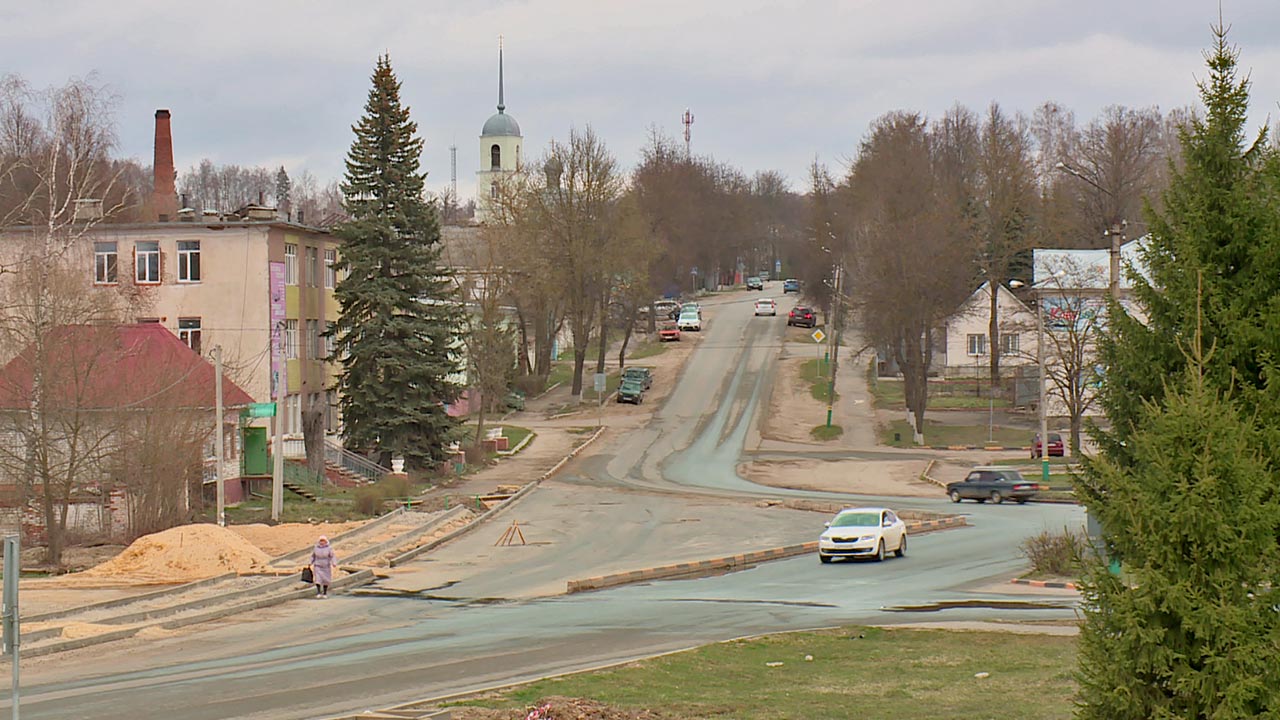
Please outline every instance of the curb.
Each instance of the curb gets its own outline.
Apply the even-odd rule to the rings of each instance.
[[[1019,578],[1015,578],[1010,581],[1013,584],[1025,585],[1034,587],[1060,589],[1075,590],[1079,590],[1079,588],[1075,583],[1031,580]]]
[[[420,526],[407,531],[387,541],[358,552],[349,557],[344,564],[357,564],[364,560],[398,548],[413,539],[429,533],[438,527],[447,523],[460,513],[467,510],[466,506],[458,505],[444,512]]]
[[[567,594],[610,588],[633,583],[651,580],[694,576],[716,571],[733,571],[764,562],[815,552],[818,546],[817,540],[795,545],[789,545],[741,554],[698,561],[686,562],[569,581],[566,586]],[[907,525],[909,534],[922,534],[939,530],[966,526],[966,520],[960,516],[952,516],[947,518],[911,522]]]
[[[141,601],[149,600],[182,593],[197,588],[237,577],[237,573],[228,573],[164,589],[118,599],[93,603],[35,615],[19,617],[22,623],[35,622],[41,622],[58,619],[86,611],[95,610],[109,609]]]
[[[301,588],[218,609],[181,619],[152,623],[58,643],[23,651],[21,657],[37,657],[96,645],[132,637],[146,628],[157,627],[169,630],[219,619],[253,610],[285,603],[291,600],[309,596],[314,592],[310,586]],[[330,587],[334,590],[360,586],[371,582],[375,579],[371,570],[363,570],[336,580]]]
[[[1030,446],[1012,446],[960,445],[934,446],[923,446],[923,449],[949,451],[990,451],[994,452],[1015,451],[1021,451],[1025,452],[1030,451]]]
[[[432,542],[409,551],[389,560],[388,567],[394,567],[415,558],[463,535],[479,526],[530,493],[543,481],[549,478],[602,435],[605,428],[602,426],[595,431],[591,437],[560,460],[550,469],[534,480],[528,483],[501,503],[479,515],[466,525]]]
[[[945,490],[946,484],[936,479],[932,478],[929,474],[937,460],[935,459],[931,459],[923,472],[921,474],[919,478]]]
[[[537,432],[529,431],[531,432],[514,447],[506,451],[496,451],[499,456],[504,457],[509,457],[515,455],[532,441],[537,436]]]
[[[404,507],[400,506],[357,527],[330,538],[331,542],[336,542],[350,537],[355,534],[367,532],[368,530],[388,523],[395,517],[406,512]],[[287,562],[294,562],[308,556],[312,552],[312,548],[305,548],[287,553],[271,559],[268,565],[275,565]]]

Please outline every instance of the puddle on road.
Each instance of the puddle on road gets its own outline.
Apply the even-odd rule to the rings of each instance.
[[[962,600],[958,601],[947,601],[915,605],[893,606],[881,608],[888,612],[935,612],[954,609],[986,609],[1019,610],[1070,609],[1075,608],[1075,603],[1059,601],[1013,601],[991,600]]]
[[[750,600],[719,598],[669,598],[663,602],[694,602],[740,604],[773,605],[803,607],[812,607],[833,608],[838,607],[834,604],[809,601]]]

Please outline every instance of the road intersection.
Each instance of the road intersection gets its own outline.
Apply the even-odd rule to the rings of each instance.
[[[741,478],[737,467],[759,443],[758,434],[786,333],[782,318],[752,317],[753,296],[735,292],[708,300],[704,333],[667,401],[649,419],[609,428],[600,446],[513,507],[532,544],[514,548],[492,547],[505,521],[477,530],[415,562],[367,593],[273,608],[251,619],[221,623],[179,635],[111,645],[35,661],[25,672],[23,712],[25,717],[135,720],[140,717],[225,718],[314,718],[521,681],[753,634],[855,623],[890,623],[913,619],[1064,618],[1074,613],[1060,593],[1020,593],[1021,606],[989,589],[1026,566],[1016,547],[1030,534],[1084,523],[1081,508],[1065,505],[953,506],[943,498],[872,497],[768,487]],[[821,565],[808,555],[719,576],[644,584],[570,596],[561,595],[566,579],[814,540],[822,518],[782,507],[761,507],[760,499],[791,496],[940,512],[964,511],[973,527],[912,538],[910,556],[881,563]],[[865,448],[843,454],[872,461],[924,456],[918,453]],[[774,443],[766,452],[774,457],[822,450]]]

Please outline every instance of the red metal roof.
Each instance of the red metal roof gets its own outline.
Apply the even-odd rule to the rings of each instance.
[[[32,404],[34,364],[43,358],[42,382],[48,393],[47,401],[55,408],[102,409],[158,408],[211,409],[215,406],[215,373],[213,365],[191,349],[173,333],[159,324],[108,326],[71,325],[56,328],[45,335],[42,354],[34,343],[0,369],[0,409],[28,409]],[[254,399],[223,374],[223,406],[230,408],[248,405]]]

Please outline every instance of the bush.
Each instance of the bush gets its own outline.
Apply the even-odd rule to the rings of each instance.
[[[824,441],[833,440],[840,437],[843,433],[842,426],[836,425],[832,425],[828,426],[824,424],[816,426],[811,429],[810,434],[815,440]]]
[[[379,480],[375,485],[381,492],[382,499],[402,499],[410,497],[414,494],[413,487],[408,477],[404,476],[388,475]]]
[[[381,488],[377,486],[365,486],[357,489],[354,496],[354,507],[357,512],[367,516],[373,516],[379,514],[383,506],[385,497]]]
[[[1051,532],[1047,530],[1025,540],[1020,547],[1022,554],[1029,559],[1035,571],[1056,576],[1075,576],[1080,566],[1082,557],[1089,547],[1087,539],[1081,532],[1064,530],[1060,532]]]

